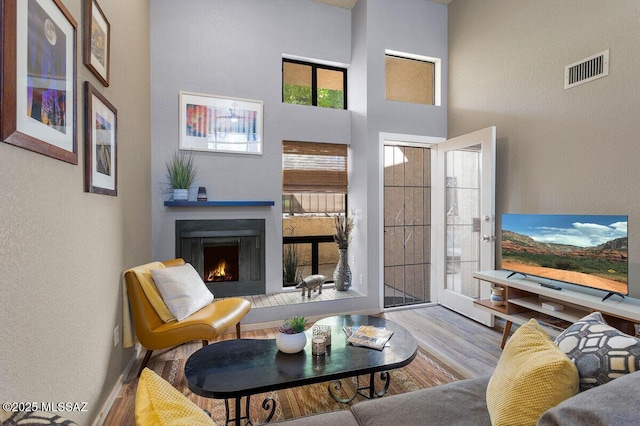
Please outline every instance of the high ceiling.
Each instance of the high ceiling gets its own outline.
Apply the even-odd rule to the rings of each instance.
[[[331,5],[340,7],[348,9],[352,9],[358,1],[356,0],[313,0],[315,1],[325,3]],[[430,0],[435,2],[447,5],[454,0]]]

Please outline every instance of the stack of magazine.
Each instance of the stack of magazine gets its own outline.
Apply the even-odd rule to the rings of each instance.
[[[347,341],[355,346],[363,346],[379,350],[383,349],[393,334],[393,331],[382,328],[371,326],[361,325],[363,326],[344,326],[343,328],[348,337]]]

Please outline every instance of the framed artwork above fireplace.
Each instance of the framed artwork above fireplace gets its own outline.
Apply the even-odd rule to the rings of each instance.
[[[262,155],[263,113],[263,102],[258,100],[225,97],[213,95],[184,92],[179,93],[179,116],[180,149],[186,150],[209,151],[229,153]]]

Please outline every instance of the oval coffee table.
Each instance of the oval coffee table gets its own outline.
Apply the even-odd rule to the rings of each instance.
[[[185,374],[190,390],[201,396],[225,400],[226,414],[226,423],[233,422],[238,426],[244,419],[250,423],[249,415],[250,395],[321,382],[329,381],[329,392],[338,402],[350,402],[356,395],[344,399],[338,398],[332,388],[341,390],[341,379],[367,374],[370,378],[368,387],[358,388],[357,393],[369,398],[384,395],[389,386],[390,376],[387,371],[405,366],[413,360],[417,352],[417,341],[407,330],[391,321],[372,316],[348,315],[330,317],[318,321],[315,325],[331,325],[331,345],[325,356],[313,356],[311,352],[311,330],[307,331],[307,345],[303,351],[296,354],[286,354],[278,351],[274,339],[239,339],[222,341],[203,347],[190,356],[185,365]],[[387,328],[394,333],[383,350],[353,346],[348,343],[343,326],[370,325]],[[266,420],[270,421],[275,411],[275,400],[268,398],[261,403],[264,410],[271,410]],[[385,388],[379,392],[375,391],[374,375],[379,372]],[[235,414],[231,419],[229,410],[228,399],[235,399]],[[241,415],[241,400],[246,397],[245,415]],[[368,388],[368,395],[360,392]]]

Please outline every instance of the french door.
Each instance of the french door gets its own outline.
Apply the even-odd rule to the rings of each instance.
[[[472,276],[474,271],[495,269],[495,207],[494,203],[495,169],[495,127],[490,127],[438,143],[436,148],[437,154],[433,209],[435,256],[435,284],[437,288],[437,300],[441,304],[486,325],[493,326],[493,315],[474,307],[473,301],[477,299],[487,299],[490,295],[488,286],[481,286],[479,281]]]

